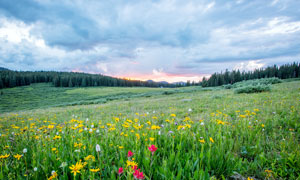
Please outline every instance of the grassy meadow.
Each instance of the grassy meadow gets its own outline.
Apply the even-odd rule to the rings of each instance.
[[[234,89],[190,87],[173,89],[157,88],[122,88],[118,87],[64,88],[58,88],[52,87],[48,84],[35,84],[28,86],[0,90],[4,93],[0,97],[0,160],[1,164],[0,179],[145,179],[277,179],[300,179],[300,80],[271,85],[271,91],[267,92],[247,94],[243,93],[239,94],[234,93]],[[140,169],[137,174],[135,169]]]

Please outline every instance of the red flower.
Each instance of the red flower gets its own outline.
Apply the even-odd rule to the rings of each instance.
[[[118,171],[118,173],[119,175],[123,173],[124,172],[122,167],[120,167]]]
[[[158,148],[154,146],[156,145],[152,145],[149,147],[147,148],[152,152],[152,156],[154,153],[157,149]]]
[[[133,152],[129,151],[128,152],[128,157],[132,157],[134,155]]]
[[[141,180],[146,178],[144,177],[143,172],[140,172],[140,170],[135,170],[134,174],[133,174],[136,179],[141,179]]]

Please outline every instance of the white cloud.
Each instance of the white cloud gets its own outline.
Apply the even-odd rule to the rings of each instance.
[[[253,71],[253,70],[261,68],[265,66],[265,63],[262,63],[261,60],[250,60],[252,61],[243,62],[236,64],[234,68],[232,69],[243,71]]]
[[[103,63],[97,62],[96,65],[96,67],[100,70],[105,72],[106,74],[108,70],[107,66],[107,63]]]
[[[27,41],[34,44],[36,46],[40,48],[44,48],[46,46],[44,40],[36,37],[30,34],[31,29],[32,31],[33,25],[27,25],[25,24],[21,21],[9,21],[6,19],[2,18],[1,20],[0,18],[0,24],[2,24],[0,27],[0,38],[1,38],[8,41],[9,42],[19,44],[23,42],[21,41]]]
[[[164,75],[166,73],[163,72],[163,68],[158,68],[160,69],[154,69],[152,70],[153,74],[153,75],[158,76]]]

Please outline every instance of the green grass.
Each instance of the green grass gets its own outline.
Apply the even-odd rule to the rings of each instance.
[[[120,99],[125,99],[141,97],[149,97],[159,95],[161,95],[165,92],[175,92],[188,91],[199,88],[198,87],[182,88],[180,90],[176,89],[163,88],[154,88],[132,87],[99,87],[77,88],[58,88],[54,87],[50,84],[44,83],[40,83],[27,86],[4,89],[0,90],[3,94],[0,97],[0,113],[25,110],[38,109],[61,106],[69,106],[87,104],[98,104],[105,103],[109,101]]]
[[[300,121],[300,81],[295,81],[272,85],[272,91],[252,94],[234,94],[232,89],[209,88],[205,89],[193,87],[174,89],[124,88],[124,90],[111,88],[105,88],[100,92],[101,88],[86,88],[80,89],[54,88],[48,92],[39,87],[48,85],[27,86],[22,89],[5,89],[4,94],[7,100],[1,100],[1,108],[5,108],[2,103],[10,99],[15,99],[13,104],[18,107],[7,106],[11,112],[3,113],[0,117],[1,130],[0,145],[1,155],[10,154],[8,158],[2,157],[0,179],[41,179],[49,178],[53,170],[58,174],[57,179],[118,179],[118,168],[123,167],[125,172],[120,179],[133,179],[133,174],[129,167],[125,170],[128,150],[133,151],[135,160],[147,179],[228,179],[236,177],[242,178],[269,179],[295,179],[300,178]],[[50,107],[74,103],[78,101],[89,102],[103,96],[107,98],[121,95],[125,97],[95,104],[60,107]],[[88,164],[74,177],[69,167],[81,161]],[[27,94],[27,103],[21,108],[24,97],[19,100],[20,106],[16,101],[13,91],[20,96]],[[147,147],[153,143],[158,149],[153,156]],[[32,102],[40,103],[40,109],[36,109],[28,110]],[[84,160],[89,155],[95,156],[95,161]],[[97,143],[101,146],[101,152],[97,153],[95,148]],[[24,155],[18,160],[13,157],[16,153]],[[91,168],[99,168],[100,172],[90,172]],[[154,125],[162,127],[156,130],[150,129]],[[82,147],[75,147],[75,143],[82,143]],[[53,140],[57,133],[62,138]],[[22,152],[24,148],[28,149],[27,153]],[[61,166],[64,162],[68,163],[65,167]],[[136,129],[139,125],[143,125],[140,129]],[[22,108],[27,110],[18,112]],[[33,171],[36,166],[38,171]],[[149,140],[154,137],[154,141]]]

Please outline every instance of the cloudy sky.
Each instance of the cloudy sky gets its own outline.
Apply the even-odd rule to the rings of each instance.
[[[300,60],[300,0],[160,0],[88,0],[0,0],[0,66],[16,70],[41,70],[74,71],[103,74],[118,77],[126,77],[145,80],[152,79],[159,81],[166,80],[170,82],[190,79],[197,81],[201,78],[215,72],[234,69],[249,70],[275,64],[282,64]]]

